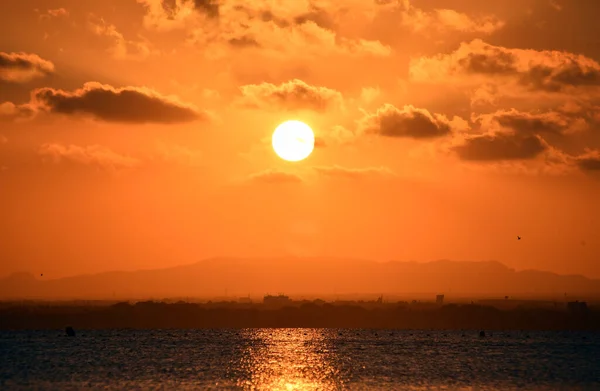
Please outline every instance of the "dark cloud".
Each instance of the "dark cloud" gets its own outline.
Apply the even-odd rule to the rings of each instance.
[[[425,139],[445,136],[451,132],[451,127],[449,122],[444,116],[438,115],[432,115],[429,111],[411,106],[406,106],[401,110],[389,104],[385,104],[373,114],[369,114],[360,121],[360,127],[362,132],[377,134],[389,137],[405,137]]]
[[[220,8],[218,0],[184,0],[193,4],[195,9],[199,12],[201,12],[212,18],[218,18],[220,13]],[[176,0],[162,0],[161,3],[162,7],[166,14],[168,19],[174,20],[177,15],[180,11],[179,6]]]
[[[528,133],[532,134],[547,133],[559,134],[565,132],[568,128],[570,124],[570,120],[557,112],[550,111],[543,113],[536,113],[522,112],[515,110],[501,111],[493,114],[493,120],[503,127],[512,129],[520,133]]]
[[[285,19],[277,17],[272,11],[268,10],[265,10],[258,12],[258,18],[263,22],[272,22],[276,25],[281,28],[285,28],[291,26],[291,22]],[[257,18],[256,12],[248,8],[244,8],[240,10],[245,11],[247,15],[251,18]]]
[[[294,18],[294,24],[303,24],[307,22],[313,22],[318,26],[325,29],[331,30],[335,30],[337,27],[333,18],[327,11],[312,4],[311,4],[309,12],[299,15]]]
[[[179,10],[178,9],[177,1],[175,0],[162,0],[161,5],[166,14],[168,19],[174,19],[177,14]]]
[[[478,39],[472,41],[463,43],[453,53],[434,56],[417,58],[411,61],[410,72],[414,79],[426,81],[433,78],[444,79],[451,75],[483,75],[491,78],[501,76],[505,76],[511,78],[522,87],[530,90],[552,92],[560,92],[574,88],[600,87],[600,64],[591,58],[564,51],[537,50],[508,48],[489,44]]]
[[[54,73],[54,65],[49,61],[45,60],[34,54],[20,53],[10,53],[0,52],[0,81],[14,82],[17,83],[27,82],[33,79],[45,76]]]
[[[251,182],[268,183],[274,184],[281,183],[299,183],[303,182],[302,178],[295,174],[281,171],[273,170],[266,170],[261,172],[253,174],[248,177]]]
[[[233,38],[228,41],[230,45],[241,48],[252,47],[258,47],[262,46],[258,43],[258,41],[251,37],[246,35],[237,38]]]
[[[211,18],[215,18],[219,17],[220,9],[218,0],[190,0],[194,2],[195,9],[204,13]]]
[[[324,87],[311,86],[297,78],[288,82],[277,85],[266,83],[251,85],[246,85],[241,87],[243,97],[242,104],[248,107],[254,108],[295,110],[302,109],[308,109],[322,112],[335,106],[341,106],[343,101],[341,93],[335,90]]]
[[[208,118],[206,114],[198,111],[192,107],[161,95],[151,89],[133,87],[115,88],[111,86],[91,82],[85,84],[83,88],[71,92],[49,88],[36,89],[33,93],[33,101],[41,110],[68,115],[75,115],[79,114],[90,115],[100,120],[112,122],[147,123],[173,123],[186,122]]]
[[[469,53],[464,57],[459,59],[458,63],[463,70],[468,73],[487,74],[509,74],[517,72],[516,64],[517,58],[514,54],[506,52],[499,48],[488,46],[488,52],[480,53]]]
[[[531,67],[527,72],[521,75],[519,79],[520,83],[534,90],[544,90],[550,92],[558,92],[570,87],[577,87],[600,86],[600,67],[597,63],[585,65],[579,62],[574,58],[565,58],[563,62],[557,66],[551,66],[539,65]]]
[[[533,159],[546,150],[547,146],[539,137],[530,135],[523,136],[518,134],[510,133],[498,133],[494,134],[481,135],[468,137],[462,145],[455,146],[454,150],[462,160],[471,161],[489,161],[512,160],[524,160]]]
[[[596,151],[597,152],[591,152],[576,158],[576,163],[579,168],[584,171],[600,171],[600,153]]]
[[[332,15],[324,9],[316,6],[314,4],[310,4],[308,11],[294,16],[286,18],[278,15],[270,9],[258,9],[248,6],[235,6],[234,9],[242,12],[251,19],[258,19],[264,22],[271,22],[281,28],[286,28],[295,25],[300,25],[311,22],[324,29],[330,30],[334,30],[336,26]]]

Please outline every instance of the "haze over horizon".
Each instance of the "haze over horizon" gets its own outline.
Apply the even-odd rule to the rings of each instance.
[[[423,263],[415,262],[379,262],[364,260],[336,258],[311,258],[289,257],[254,259],[232,258],[207,259],[191,264],[161,269],[143,270],[128,272],[117,271],[60,278],[51,278],[24,273],[14,274],[0,281],[0,299],[85,299],[121,300],[159,298],[186,298],[229,297],[233,299],[249,295],[256,298],[266,294],[283,293],[294,296],[328,297],[343,295],[383,295],[419,297],[425,295],[432,300],[435,294],[443,293],[452,298],[501,297],[508,295],[518,298],[541,298],[554,300],[599,299],[600,295],[600,279],[592,280],[578,275],[564,276],[544,271],[528,270],[516,271],[498,262],[457,262],[444,260]]]
[[[0,277],[24,271],[49,279],[119,270],[164,269],[226,254],[247,258],[306,256],[427,262],[438,259],[479,261],[495,259],[510,268],[600,278],[600,47],[599,2],[582,0],[345,0],[248,0],[23,0],[0,2]],[[314,150],[305,160],[285,161],[273,152],[271,136],[279,123],[294,119],[309,125],[315,133]]]
[[[109,270],[95,271],[62,275],[51,275],[29,270],[19,270],[8,273],[4,275],[0,275],[0,279],[7,278],[17,275],[30,275],[41,280],[49,280],[69,278],[110,273],[130,273],[161,270],[166,269],[174,269],[201,264],[205,262],[236,261],[240,261],[244,263],[261,262],[277,262],[281,261],[285,262],[306,260],[314,262],[321,260],[331,260],[350,263],[361,262],[380,264],[389,264],[387,263],[410,265],[427,265],[448,263],[453,264],[459,264],[500,265],[501,267],[514,272],[531,271],[549,273],[566,276],[582,276],[592,279],[597,279],[599,278],[586,276],[580,273],[556,273],[548,270],[525,268],[522,269],[510,267],[504,263],[496,260],[462,261],[446,259],[442,259],[427,261],[406,261],[393,259],[387,260],[381,260],[361,258],[328,257],[318,256],[303,257],[301,256],[283,256],[255,257],[251,258],[239,256],[216,256],[202,259],[191,263],[177,264],[162,267],[125,269],[125,268]]]

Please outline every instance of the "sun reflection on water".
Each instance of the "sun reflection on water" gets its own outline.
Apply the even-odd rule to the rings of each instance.
[[[246,374],[245,379],[238,380],[238,386],[246,390],[300,391],[317,390],[329,390],[340,389],[343,382],[335,364],[336,359],[334,350],[331,345],[331,339],[327,331],[308,329],[249,329],[243,331],[249,342],[241,359],[241,366]]]

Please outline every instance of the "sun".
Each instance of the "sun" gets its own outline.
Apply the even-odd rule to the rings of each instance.
[[[278,156],[285,160],[294,162],[302,160],[308,157],[312,152],[314,148],[314,134],[311,128],[306,124],[300,121],[295,120],[291,120],[281,123],[275,130],[272,137],[272,145],[275,152]]]

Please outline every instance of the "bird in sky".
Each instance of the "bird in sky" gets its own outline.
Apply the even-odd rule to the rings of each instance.
[[[521,237],[519,236],[517,236],[517,240],[521,240]]]

